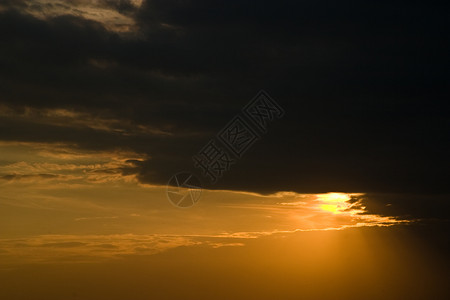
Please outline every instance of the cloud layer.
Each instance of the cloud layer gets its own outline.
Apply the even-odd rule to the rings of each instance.
[[[448,19],[445,13],[445,4],[397,1],[366,3],[319,1],[295,3],[284,1],[257,3],[250,1],[10,1],[2,0],[0,4],[0,28],[1,140],[10,142],[63,143],[88,151],[128,151],[141,154],[144,159],[133,163],[132,172],[141,183],[164,184],[177,171],[193,168],[191,157],[212,137],[262,88],[266,89],[288,113],[270,130],[220,182],[208,188],[273,193],[279,191],[310,193],[336,191],[394,195],[406,205],[408,195],[422,196],[427,206],[442,211],[443,202],[432,200],[448,196],[449,119],[446,100],[448,96]],[[4,179],[19,180],[18,174]]]

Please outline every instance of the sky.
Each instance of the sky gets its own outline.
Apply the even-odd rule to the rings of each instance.
[[[0,0],[0,298],[10,299],[256,299],[448,299],[450,203],[449,170],[449,37],[448,4],[437,1],[361,1],[73,0]],[[188,202],[173,201],[181,193]],[[204,169],[207,159],[216,164]]]

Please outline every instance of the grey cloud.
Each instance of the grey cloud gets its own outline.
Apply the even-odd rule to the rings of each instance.
[[[244,190],[268,193],[282,190],[312,193],[333,191],[415,195],[448,194],[448,136],[450,127],[447,104],[448,52],[450,45],[446,33],[449,27],[444,4],[436,2],[420,3],[397,1],[366,3],[319,1],[312,2],[272,1],[256,4],[252,1],[156,1],[145,1],[138,10],[131,12],[129,1],[118,2],[116,9],[133,16],[139,27],[133,34],[123,35],[108,31],[102,24],[79,17],[65,16],[43,20],[13,10],[1,12],[0,80],[3,101],[18,110],[28,107],[70,109],[120,120],[131,125],[165,129],[174,135],[162,137],[142,135],[132,137],[84,128],[64,128],[15,120],[1,120],[2,140],[49,141],[68,141],[90,149],[127,148],[148,154],[151,159],[137,163],[135,171],[142,182],[165,184],[174,172],[192,168],[191,156],[199,150],[263,87],[287,110],[286,117],[273,124],[269,131],[219,183],[211,188]]]

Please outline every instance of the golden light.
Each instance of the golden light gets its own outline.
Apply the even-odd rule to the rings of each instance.
[[[361,194],[334,193],[328,193],[326,194],[317,195],[316,201],[320,202],[318,206],[321,210],[331,212],[334,214],[340,214],[345,212],[352,213],[350,209],[352,207],[352,203],[349,202],[352,196],[356,196]]]
[[[337,214],[341,213],[340,208],[340,206],[336,205],[331,205],[323,204],[325,205],[320,205],[320,207],[322,210],[329,211],[335,214]]]

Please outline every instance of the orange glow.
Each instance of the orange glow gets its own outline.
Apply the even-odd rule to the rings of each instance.
[[[339,214],[341,213],[340,208],[340,207],[341,206],[337,205],[324,204],[319,207],[323,210],[331,212],[335,214]]]
[[[362,194],[357,194],[335,193],[329,193],[317,195],[317,201],[321,203],[317,206],[322,210],[330,212],[334,214],[341,214],[347,212],[353,214],[356,212],[351,209],[353,205],[349,201],[352,196],[359,196]]]

